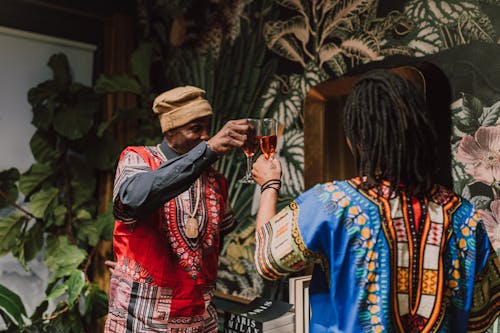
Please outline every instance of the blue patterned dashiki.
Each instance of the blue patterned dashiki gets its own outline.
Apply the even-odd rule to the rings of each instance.
[[[300,270],[311,263],[315,264],[309,293],[312,310],[310,332],[406,332],[484,332],[500,314],[500,264],[476,211],[469,202],[443,187],[436,186],[426,197],[418,199],[402,194],[390,196],[389,183],[376,191],[360,189],[360,179],[317,185],[304,193],[257,231],[257,245],[255,260],[259,273],[266,278],[275,279]]]

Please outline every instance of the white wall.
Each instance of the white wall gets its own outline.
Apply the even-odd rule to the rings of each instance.
[[[16,167],[22,172],[26,171],[34,161],[29,146],[29,141],[35,129],[31,124],[32,116],[31,107],[27,100],[27,93],[29,89],[44,81],[52,79],[52,70],[46,65],[51,55],[62,52],[66,54],[72,71],[74,81],[90,86],[92,83],[93,55],[95,47],[90,45],[37,34],[29,33],[0,26],[0,157],[0,170]]]
[[[73,81],[90,86],[92,81],[94,45],[86,44],[0,27],[0,171],[13,167],[18,168],[21,173],[26,172],[34,161],[28,142],[35,131],[35,127],[31,125],[32,115],[31,107],[27,100],[27,94],[29,89],[44,81],[52,79],[52,70],[46,65],[51,55],[62,52],[67,56],[73,76]],[[0,258],[0,283],[20,295],[26,307],[27,313],[31,315],[36,306],[43,299],[49,273],[43,261],[35,259],[30,264],[30,271],[25,271],[14,257],[9,255]],[[0,330],[4,323],[0,318]]]

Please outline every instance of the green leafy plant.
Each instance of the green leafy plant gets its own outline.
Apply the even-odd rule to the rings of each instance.
[[[461,45],[469,44],[473,41],[481,41],[489,43],[495,43],[498,37],[493,23],[494,19],[488,16],[481,6],[482,1],[468,0],[460,0],[438,1],[431,0],[427,1],[412,0],[407,2],[404,9],[406,16],[414,22],[415,28],[410,35],[410,40],[408,45],[415,50],[415,56],[421,56],[431,54],[447,49]],[[498,2],[489,2],[493,6],[498,6]]]
[[[41,83],[28,91],[28,100],[32,107],[35,132],[30,141],[30,147],[36,162],[25,172],[21,174],[14,168],[0,172],[0,208],[9,207],[0,222],[0,256],[11,252],[28,271],[30,261],[37,257],[42,258],[51,273],[43,301],[29,318],[18,296],[0,285],[0,313],[9,329],[19,331],[47,330],[61,328],[61,331],[84,332],[107,312],[107,295],[93,283],[88,271],[96,248],[101,240],[111,240],[113,220],[110,210],[99,215],[96,195],[98,171],[108,170],[113,166],[120,149],[105,125],[99,123],[99,98],[91,88],[72,81],[69,64],[64,54],[54,54],[47,63],[53,74],[53,79]]]
[[[284,0],[273,1],[286,13],[290,13],[287,17],[279,20],[270,20],[265,23],[264,30],[264,35],[268,48],[277,54],[306,68],[309,62],[315,62],[320,69],[328,69],[336,76],[342,75],[348,68],[359,64],[381,59],[385,56],[395,54],[411,54],[408,48],[400,45],[394,46],[390,41],[390,35],[405,19],[401,13],[393,12],[383,18],[376,18],[376,12],[378,1],[370,0],[324,1]]]

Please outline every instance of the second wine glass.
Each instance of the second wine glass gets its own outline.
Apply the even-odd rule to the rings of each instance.
[[[254,184],[255,182],[253,179],[251,174],[253,157],[257,151],[259,144],[261,133],[261,120],[253,118],[247,118],[247,121],[250,126],[250,130],[247,136],[247,140],[246,141],[242,148],[246,156],[246,172],[244,177],[239,180],[239,182],[249,184]]]
[[[276,151],[277,143],[277,121],[272,118],[263,118],[262,121],[261,130],[260,147],[262,152],[267,159],[273,158]]]

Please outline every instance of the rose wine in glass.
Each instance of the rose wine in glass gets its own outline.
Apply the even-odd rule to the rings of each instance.
[[[262,121],[262,135],[260,139],[260,147],[262,152],[267,159],[273,158],[276,151],[277,143],[277,121],[272,118],[264,118]]]
[[[247,136],[247,139],[245,143],[242,148],[246,156],[246,175],[238,181],[241,183],[251,184],[255,183],[252,177],[251,171],[252,169],[252,162],[254,154],[256,153],[259,146],[260,137],[261,121],[260,119],[248,118],[247,121],[251,128]]]

